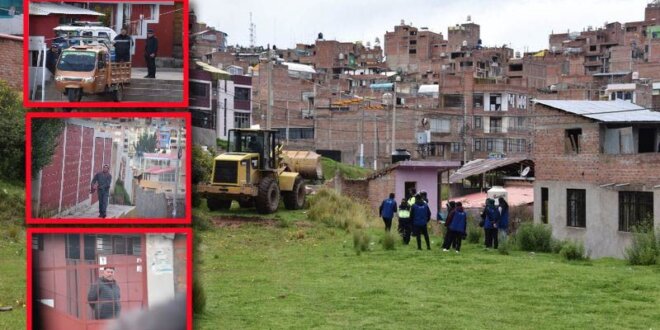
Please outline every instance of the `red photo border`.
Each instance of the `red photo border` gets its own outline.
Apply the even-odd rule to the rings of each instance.
[[[156,224],[163,225],[186,224],[191,224],[192,214],[192,186],[191,182],[192,150],[192,137],[191,114],[188,112],[132,112],[120,113],[106,112],[84,113],[42,113],[28,112],[26,116],[25,127],[26,138],[25,142],[26,158],[25,165],[26,181],[25,185],[26,189],[25,207],[26,217],[26,224],[30,225],[43,224],[85,224],[104,225],[127,224]],[[32,161],[31,145],[32,141],[31,123],[33,118],[58,118],[62,119],[75,118],[81,118],[85,119],[96,118],[155,118],[181,118],[185,120],[186,140],[186,177],[185,216],[181,218],[133,218],[109,220],[104,219],[84,218],[73,218],[69,219],[57,218],[34,218],[32,215],[32,202],[31,198],[32,194],[32,171],[31,167]]]
[[[173,233],[186,234],[186,255],[187,259],[186,266],[186,272],[187,276],[186,281],[186,315],[187,329],[192,330],[193,317],[192,300],[192,285],[193,281],[192,277],[193,259],[192,255],[193,243],[193,234],[192,229],[187,227],[171,228],[154,227],[152,228],[111,228],[97,227],[83,228],[79,227],[67,228],[27,228],[26,247],[27,254],[26,269],[27,288],[26,303],[27,312],[26,315],[27,329],[32,329],[33,307],[32,268],[33,257],[32,252],[32,234],[68,234],[72,233],[95,234],[109,234],[119,234],[138,233],[142,234],[163,233]]]
[[[23,24],[23,29],[25,38],[23,44],[23,103],[25,108],[128,108],[187,108],[189,104],[189,0],[150,0],[154,2],[179,2],[183,3],[183,45],[183,99],[179,102],[82,102],[78,103],[50,101],[40,102],[29,100],[29,36],[29,2],[62,2],[57,0],[23,0],[24,15]],[[94,0],[65,0],[68,2],[94,2]],[[117,0],[114,2],[122,2],[122,0]]]

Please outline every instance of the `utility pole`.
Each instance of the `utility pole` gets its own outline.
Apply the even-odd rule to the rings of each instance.
[[[396,91],[396,82],[393,82],[393,88],[392,109],[392,126],[391,147],[391,154],[394,154],[396,149],[395,148],[396,141],[395,135],[396,137],[396,104],[397,100]]]
[[[377,144],[378,140],[377,122],[375,112],[373,118],[374,140],[373,138],[374,144],[374,155],[373,166],[375,172],[377,169],[378,146]]]
[[[360,108],[361,112],[360,133],[360,142],[359,149],[360,147],[359,161],[359,165],[360,167],[364,167],[364,121],[365,117],[364,106]],[[360,103],[358,103],[357,105],[359,109],[360,107]]]
[[[467,148],[466,144],[467,136],[467,110],[465,92],[465,74],[466,73],[462,72],[462,83],[463,97],[462,95],[463,101],[463,113],[464,111],[462,130],[463,144],[462,142],[463,152],[463,164],[467,163]]]
[[[290,120],[289,115],[289,101],[287,96],[286,107],[286,118],[287,122],[286,123],[286,142],[288,146],[289,138],[289,124]]]
[[[267,115],[267,119],[266,128],[271,129],[272,122],[273,102],[273,96],[272,75],[273,67],[271,51],[270,45],[268,45],[268,52],[267,50],[268,58],[267,66],[268,76],[268,92]]]
[[[181,148],[181,136],[180,127],[177,130],[177,164],[175,174],[175,186],[173,200],[173,208],[172,217],[176,219],[177,209],[177,199],[179,179],[181,163],[181,159],[183,155]]]

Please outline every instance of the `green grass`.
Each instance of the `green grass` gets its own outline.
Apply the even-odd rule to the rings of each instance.
[[[370,168],[363,168],[334,161],[334,160],[324,157],[322,157],[321,160],[323,175],[326,180],[333,179],[337,171],[345,178],[350,179],[356,179],[363,178],[374,172]]]
[[[585,262],[565,262],[556,254],[510,251],[510,255],[501,255],[495,251],[483,251],[481,245],[465,244],[461,254],[444,253],[437,247],[440,237],[431,236],[433,251],[417,251],[414,239],[411,246],[404,246],[397,240],[397,250],[385,251],[377,241],[383,234],[382,228],[372,228],[366,231],[372,237],[370,250],[357,255],[353,247],[353,235],[345,230],[307,221],[297,222],[286,228],[249,224],[238,227],[224,227],[202,232],[201,256],[199,268],[204,278],[207,305],[206,312],[195,319],[196,329],[217,329],[218,325],[232,329],[402,329],[416,327],[427,327],[447,329],[597,329],[660,328],[660,266],[636,267],[627,266],[623,260],[603,259]]]
[[[25,302],[26,279],[25,272],[26,267],[25,234],[23,221],[25,212],[24,195],[24,189],[22,185],[0,182],[0,306],[11,306],[14,310],[7,312],[0,312],[0,329],[25,329],[26,310],[24,306]]]

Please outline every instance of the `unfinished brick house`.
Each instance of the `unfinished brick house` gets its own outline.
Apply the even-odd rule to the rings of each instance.
[[[646,225],[660,229],[660,113],[650,111],[625,101],[563,101],[535,100],[534,139],[533,157],[535,162],[535,173],[534,194],[538,202],[534,204],[534,222],[551,224],[554,238],[582,241],[588,253],[593,257],[611,256],[621,258],[631,241],[631,232],[635,226]]]

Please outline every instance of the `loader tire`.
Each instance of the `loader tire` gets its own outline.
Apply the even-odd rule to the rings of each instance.
[[[289,210],[295,210],[302,209],[305,204],[305,200],[306,188],[302,178],[299,176],[295,179],[292,191],[282,193],[284,202],[285,208]]]
[[[267,176],[259,183],[258,190],[258,194],[256,198],[256,206],[257,212],[263,214],[267,214],[274,213],[279,208],[280,192],[279,187],[275,179],[271,176]]]

